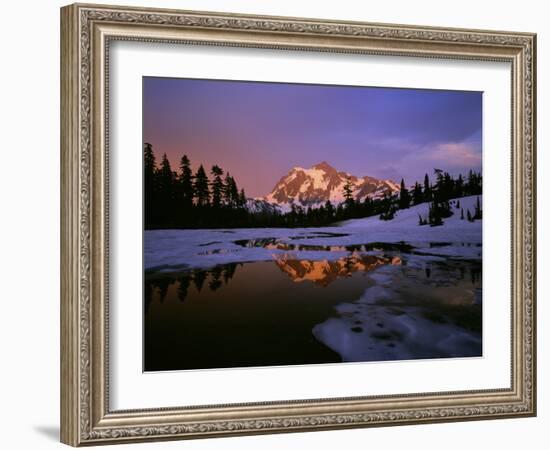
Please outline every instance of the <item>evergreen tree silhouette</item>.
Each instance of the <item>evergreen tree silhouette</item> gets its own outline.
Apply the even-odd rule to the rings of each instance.
[[[211,173],[213,177],[213,180],[211,184],[211,190],[212,206],[215,208],[219,208],[221,205],[224,187],[224,184],[221,177],[224,172],[219,166],[215,165],[211,168]]]
[[[157,199],[156,178],[156,160],[150,143],[144,143],[144,187],[143,191],[144,199],[144,225],[146,229],[155,226],[158,219],[157,207],[156,203]]]
[[[244,189],[241,189],[239,195],[239,199],[238,206],[241,207],[245,207],[247,202],[247,201]]]
[[[428,175],[426,172],[424,179],[424,201],[431,201],[432,199],[432,192]]]
[[[481,220],[482,218],[482,213],[480,201],[479,197],[477,197],[474,212],[473,220]]]
[[[239,191],[235,180],[232,176],[231,179],[231,196],[234,204],[237,205],[238,205],[239,199]]]
[[[416,205],[422,203],[423,199],[422,189],[420,184],[416,181],[413,189],[412,200],[412,201],[414,205]]]
[[[459,174],[459,176],[456,182],[454,197],[462,197],[464,192],[464,183],[463,179],[462,174]]]
[[[354,204],[353,191],[353,185],[350,177],[348,176],[345,183],[343,187],[343,196],[345,200],[345,204],[347,209],[349,210],[353,209]]]
[[[190,208],[193,202],[194,191],[193,186],[193,178],[192,171],[190,165],[190,161],[186,155],[183,155],[180,162],[180,168],[181,174],[179,178],[180,192],[181,195],[180,198],[183,207],[187,210]]]
[[[231,175],[227,174],[224,185],[225,194],[226,198],[231,206],[233,207],[237,206],[239,199],[239,193],[237,185],[234,178]]]
[[[325,213],[328,224],[329,223],[333,220],[335,211],[330,199],[328,199],[325,203]]]
[[[399,208],[401,209],[405,209],[409,208],[410,204],[410,197],[409,192],[406,187],[404,181],[403,177],[401,180],[400,186],[399,203]]]
[[[174,209],[175,192],[174,173],[171,168],[166,153],[163,153],[160,167],[157,173],[158,187],[158,193],[159,197],[157,201],[158,204],[160,220],[167,226],[173,226],[175,221],[175,207]]]
[[[209,181],[203,166],[202,163],[197,170],[195,175],[194,186],[194,190],[196,197],[197,202],[197,206],[202,207],[208,206],[210,201],[209,185]]]

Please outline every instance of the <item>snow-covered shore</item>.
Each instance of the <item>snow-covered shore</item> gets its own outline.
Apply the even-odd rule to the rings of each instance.
[[[444,225],[435,227],[418,225],[418,215],[426,217],[428,213],[428,202],[403,210],[399,210],[392,221],[383,221],[376,217],[349,220],[331,227],[311,228],[269,228],[174,230],[145,230],[144,241],[144,269],[149,270],[175,270],[191,268],[207,268],[222,264],[272,260],[274,256],[291,255],[298,259],[325,260],[337,259],[356,251],[374,251],[370,248],[362,250],[348,247],[376,243],[393,243],[406,242],[412,245],[416,252],[433,255],[473,258],[481,258],[482,224],[480,220],[473,222],[460,219],[460,209],[454,208],[454,215],[444,220]],[[458,199],[465,215],[468,209],[472,214],[478,197],[472,196]]]
[[[446,266],[433,266],[431,278],[418,276],[419,268],[385,265],[365,275],[373,282],[358,299],[351,299],[336,306],[334,315],[313,328],[314,337],[340,355],[343,361],[378,361],[444,357],[458,357],[481,356],[481,336],[479,332],[459,324],[458,317],[466,311],[472,325],[477,324],[477,313],[482,291],[460,278],[460,272]],[[422,292],[420,303],[414,300],[414,292]],[[457,311],[462,312],[457,316],[453,316]]]

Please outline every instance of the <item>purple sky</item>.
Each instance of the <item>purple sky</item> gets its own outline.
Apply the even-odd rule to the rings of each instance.
[[[423,180],[425,172],[432,175],[434,168],[444,169],[455,175],[470,169],[481,170],[482,124],[482,92],[333,86],[145,77],[143,81],[143,140],[152,144],[158,160],[166,152],[174,170],[178,168],[181,155],[188,154],[194,170],[202,163],[208,171],[216,163],[234,176],[239,186],[244,188],[248,196],[263,196],[270,192],[278,180],[294,166],[309,167],[324,160],[336,168],[358,176],[366,175],[398,181],[403,177],[408,185]]]

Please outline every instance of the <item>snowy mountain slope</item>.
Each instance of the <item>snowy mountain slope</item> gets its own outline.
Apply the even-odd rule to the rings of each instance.
[[[278,204],[272,203],[262,199],[251,199],[247,199],[246,207],[251,213],[255,213],[278,214],[284,212]]]
[[[389,228],[396,227],[403,225],[412,225],[417,223],[419,214],[423,217],[427,216],[429,207],[429,203],[422,203],[406,209],[398,210],[393,220],[385,221],[380,221],[377,216],[358,219],[352,219],[341,222],[337,225],[344,227],[355,227],[372,226],[379,223],[385,228],[387,224]],[[466,216],[468,210],[473,214],[478,197],[482,208],[482,203],[483,197],[481,196],[469,196],[449,200],[454,214],[450,217],[443,220],[448,227],[451,224],[463,223],[459,216],[462,208]],[[456,208],[458,201],[460,208]]]
[[[451,200],[453,214],[450,218],[443,219],[444,225],[432,228],[428,225],[418,226],[419,214],[424,218],[428,216],[429,203],[424,203],[402,210],[397,211],[393,220],[383,221],[376,216],[365,218],[348,220],[337,224],[346,231],[354,228],[368,230],[373,236],[377,236],[377,240],[389,242],[423,240],[431,236],[433,241],[449,241],[454,242],[460,240],[471,242],[481,242],[481,221],[470,222],[466,220],[461,220],[461,210],[455,207],[458,200],[466,218],[468,210],[473,214],[478,196],[470,196]],[[479,196],[480,204],[482,204],[482,196]]]
[[[300,167],[294,167],[287,175],[283,176],[268,195],[264,197],[266,201],[284,206],[294,203],[304,206],[317,206],[329,200],[334,204],[340,203],[344,200],[343,191],[344,186],[349,178],[352,185],[353,195],[356,200],[363,200],[367,197],[380,198],[387,194],[393,194],[399,191],[399,186],[391,180],[381,180],[367,176],[359,178],[344,172],[340,172],[324,161],[307,169]]]

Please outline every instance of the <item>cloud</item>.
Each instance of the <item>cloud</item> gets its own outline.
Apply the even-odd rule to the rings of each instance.
[[[426,151],[425,157],[430,160],[442,163],[448,166],[457,167],[477,167],[481,165],[482,159],[481,152],[476,151],[472,146],[466,143],[457,143],[450,142],[438,144],[434,149]]]
[[[402,176],[406,182],[422,181],[425,173],[430,174],[436,167],[456,176],[460,173],[465,174],[469,169],[478,170],[482,167],[481,142],[463,141],[457,142],[449,141],[424,145],[419,145],[412,142],[404,142],[400,143],[396,141],[394,144],[399,146],[398,156],[387,162],[386,156],[391,159],[389,150],[384,152],[384,162],[378,166],[378,174],[398,181]]]

